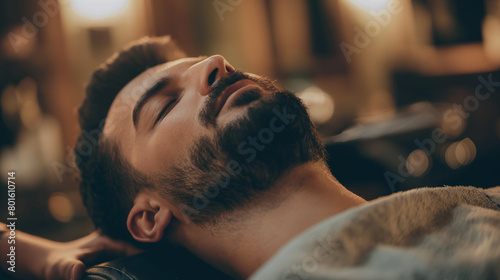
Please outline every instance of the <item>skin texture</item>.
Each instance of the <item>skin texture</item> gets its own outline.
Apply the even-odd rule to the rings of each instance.
[[[160,65],[149,69],[133,80],[118,94],[109,111],[103,132],[103,136],[120,144],[122,155],[139,171],[145,173],[155,173],[170,168],[168,164],[185,155],[193,143],[193,139],[208,135],[213,135],[215,131],[201,125],[196,119],[209,93],[211,88],[207,81],[210,74],[215,68],[219,68],[217,78],[228,73],[227,69],[234,70],[221,56],[213,56],[209,58],[187,58]],[[147,104],[142,111],[137,131],[134,127],[132,120],[132,109],[140,96],[148,86],[161,77],[175,77],[178,87],[184,89],[178,93],[182,98],[169,113],[167,117],[153,128],[152,122],[163,104],[161,100],[163,96],[159,96]],[[243,109],[227,112],[224,107],[218,120],[222,123],[226,122],[242,113]],[[169,160],[165,160],[167,155]]]
[[[305,163],[294,167],[281,176],[271,187],[278,189],[281,185],[294,192],[272,192],[266,194],[267,204],[254,203],[233,211],[231,217],[220,223],[201,226],[190,221],[174,203],[156,191],[141,191],[136,198],[127,221],[128,230],[136,240],[143,242],[159,242],[164,240],[185,247],[204,260],[235,278],[247,278],[282,246],[292,238],[304,230],[320,221],[354,206],[364,203],[364,200],[346,190],[331,174],[323,161]],[[215,81],[231,74],[235,70],[223,57],[218,55],[207,58],[185,58],[149,69],[134,79],[122,89],[115,99],[109,111],[103,133],[104,137],[118,143],[123,156],[134,168],[146,174],[159,174],[174,167],[174,164],[187,157],[196,140],[204,137],[215,138],[218,128],[200,122],[199,116],[207,102],[211,89],[210,78],[216,68]],[[143,92],[157,80],[167,77],[175,81],[175,89],[158,96],[144,106],[136,128],[132,120],[133,108]],[[215,123],[217,127],[224,127],[247,115],[249,106],[230,106],[229,99],[217,117]],[[153,126],[154,121],[172,93],[179,100],[166,117]],[[266,91],[260,87],[265,96]]]

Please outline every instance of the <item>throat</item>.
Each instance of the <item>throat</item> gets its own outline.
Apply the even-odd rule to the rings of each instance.
[[[265,201],[260,201],[234,213],[228,218],[215,225],[208,227],[201,227],[194,224],[184,225],[180,234],[182,244],[208,263],[231,276],[240,279],[245,279],[249,277],[281,248],[294,238],[309,228],[322,221],[355,206],[365,203],[363,199],[344,188],[331,174],[323,162],[302,164],[289,171],[276,182]]]

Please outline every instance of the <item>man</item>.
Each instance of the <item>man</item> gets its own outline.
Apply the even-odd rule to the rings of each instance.
[[[281,89],[265,78],[236,71],[222,56],[184,58],[168,37],[142,40],[111,59],[94,74],[87,89],[87,96],[80,110],[80,121],[83,131],[75,150],[81,172],[82,197],[96,226],[113,238],[155,243],[163,240],[183,246],[207,262],[234,277],[247,278],[291,238],[320,221],[354,206],[362,204],[364,200],[346,190],[330,174],[324,160],[324,149],[303,105],[292,93]],[[102,127],[102,137],[85,157],[83,152],[91,134],[95,135]]]
[[[95,72],[88,86],[86,98],[79,112],[82,134],[75,148],[76,159],[81,172],[81,190],[84,202],[97,228],[107,235],[142,246],[146,244],[174,244],[184,247],[205,261],[233,278],[246,279],[491,279],[500,277],[500,192],[499,188],[486,191],[466,187],[422,189],[394,195],[368,203],[344,188],[331,174],[325,163],[325,151],[303,104],[291,92],[281,89],[265,78],[237,71],[221,56],[186,58],[167,37],[142,39],[113,57]]]
[[[498,261],[500,257],[500,222],[498,189],[489,193],[473,188],[423,189],[384,199],[366,205],[363,199],[346,190],[331,174],[325,162],[325,151],[303,104],[293,93],[278,87],[266,78],[237,71],[221,56],[186,58],[167,37],[142,40],[113,57],[94,74],[87,89],[87,96],[80,110],[80,122],[84,131],[75,150],[82,173],[81,187],[84,201],[97,228],[113,238],[149,243],[166,242],[184,247],[208,263],[235,278],[275,279],[344,278],[439,278],[451,276],[499,276]],[[102,136],[85,156],[78,147],[88,142],[88,135],[102,128]],[[462,259],[449,260],[449,255],[462,256],[464,252],[476,254],[479,259],[467,262]],[[450,237],[461,239],[462,245],[448,241]],[[478,216],[476,225],[469,220],[472,214]],[[388,261],[397,266],[388,269]],[[484,250],[474,251],[480,245]]]

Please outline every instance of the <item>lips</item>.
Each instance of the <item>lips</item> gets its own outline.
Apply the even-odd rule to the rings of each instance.
[[[222,93],[217,103],[215,110],[214,109],[215,116],[218,116],[220,112],[224,106],[229,97],[240,89],[248,85],[254,85],[256,84],[252,81],[247,79],[243,79],[227,87]]]

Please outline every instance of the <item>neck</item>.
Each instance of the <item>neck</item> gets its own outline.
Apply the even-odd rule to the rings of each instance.
[[[365,202],[363,199],[345,189],[331,174],[325,164],[319,162],[303,164],[293,169],[275,183],[287,188],[280,188],[279,196],[286,192],[285,198],[270,201],[266,199],[267,203],[263,203],[251,208],[251,213],[246,209],[245,213],[234,217],[225,225],[215,227],[201,227],[192,223],[179,228],[178,236],[182,236],[179,241],[184,246],[205,261],[235,278],[246,279],[268,260],[283,246],[293,238],[310,227],[332,216]],[[279,204],[273,207],[270,203]]]

